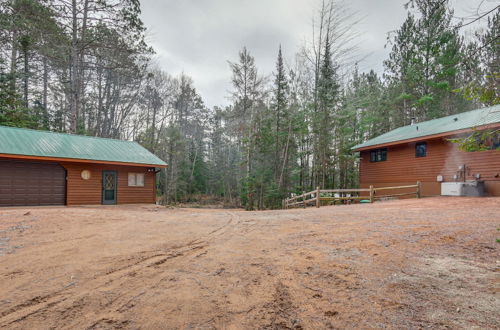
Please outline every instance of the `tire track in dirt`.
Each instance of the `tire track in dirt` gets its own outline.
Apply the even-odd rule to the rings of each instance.
[[[51,308],[63,302],[70,304],[94,293],[98,289],[104,289],[120,279],[127,279],[127,275],[133,273],[137,273],[145,269],[152,269],[156,266],[163,264],[172,259],[189,255],[205,247],[205,245],[196,245],[194,246],[189,246],[177,249],[171,253],[153,256],[141,261],[120,269],[95,278],[79,286],[79,292],[83,289],[83,293],[72,296],[70,291],[72,287],[57,291],[51,293],[43,296],[38,296],[15,306],[1,313],[0,314],[0,328],[25,319],[37,313],[44,312]],[[114,286],[119,287],[122,283]]]
[[[144,295],[147,291],[151,291],[157,288],[163,282],[171,278],[171,274],[166,274],[162,268],[158,268],[167,261],[161,260],[154,263],[148,263],[148,266],[138,270],[134,277],[141,278],[148,278],[155,284],[151,284],[146,288],[142,285],[142,281],[134,288],[127,287],[127,292],[100,311],[99,315],[114,315],[118,318],[114,320],[113,324],[120,324],[120,327],[129,324],[129,320],[124,320],[119,317],[122,315],[127,315],[127,311],[134,307],[136,303],[136,299]],[[184,252],[184,257],[189,257],[198,258],[206,254],[211,243],[218,242],[221,237],[231,237],[230,232],[237,230],[241,221],[239,216],[231,212],[224,212],[229,216],[229,220],[224,224],[218,227],[206,234],[192,240],[182,247],[192,247],[191,252],[197,252],[188,255]],[[200,287],[204,287],[200,280],[191,277],[186,279],[194,280]],[[93,329],[97,326],[101,325],[101,321],[95,324],[85,328]],[[105,317],[106,324],[110,324],[111,320]],[[178,265],[173,267],[177,269],[182,269],[182,266]],[[175,260],[178,262],[183,262],[178,259]],[[172,267],[171,263],[168,267]],[[152,272],[149,268],[153,268]]]
[[[275,286],[275,292],[272,301],[264,305],[259,314],[263,319],[268,319],[267,323],[261,328],[266,329],[303,329],[298,318],[297,307],[294,303],[288,288],[282,281],[278,281]]]
[[[97,226],[93,221],[67,234],[64,219],[54,220],[43,233],[36,235],[27,234],[26,241],[40,239],[49,242],[34,253],[20,253],[21,260],[6,256],[5,269],[1,274],[5,297],[0,297],[0,328],[27,329],[47,328],[74,329],[146,328],[251,329],[376,328],[469,327],[498,328],[492,282],[498,250],[494,244],[498,225],[498,200],[471,200],[465,209],[462,205],[464,199],[428,200],[415,201],[407,211],[407,201],[398,202],[396,207],[390,202],[371,205],[299,210],[252,212],[199,211],[189,210],[167,217],[167,213],[153,217],[131,216],[127,210],[115,209],[125,221],[118,229],[112,217],[100,215]],[[84,233],[98,233],[98,238],[75,242],[84,246],[73,250],[70,241],[55,247],[49,243],[50,238],[78,237],[80,228]],[[44,219],[58,216],[53,210]],[[94,253],[96,247],[103,249],[107,253]],[[76,275],[66,289],[67,278]],[[38,265],[37,254],[44,254]],[[81,256],[81,261],[69,259]]]
[[[146,289],[141,284],[134,288],[127,288],[127,293],[117,299],[100,311],[99,315],[114,315],[118,318],[114,320],[115,324],[130,324],[126,320],[120,319],[118,315],[126,315],[128,311],[136,305],[135,299],[145,294],[145,290],[155,290],[161,283],[170,279],[171,274],[165,274],[162,268],[158,269],[164,262],[154,264],[149,263],[148,267],[142,268],[133,276],[139,278],[148,278],[155,284],[149,285]],[[234,236],[234,232],[237,232],[241,230],[240,226],[242,222],[241,217],[235,213],[225,211],[229,218],[226,223],[203,235],[188,242],[185,246],[196,246],[196,244],[203,244],[203,247],[197,250],[195,254],[190,254],[189,257],[198,258],[208,253],[208,248],[215,243],[223,243]],[[187,278],[194,281],[203,289],[208,289],[200,280],[194,277]],[[178,269],[182,269],[182,265],[175,264],[174,268]],[[149,272],[149,267],[153,267],[155,271]],[[106,324],[110,323],[110,319],[106,318]],[[221,309],[219,314],[224,314],[224,311]],[[92,329],[95,327],[91,326],[86,329]],[[175,262],[182,262],[178,258]],[[170,268],[174,264],[169,264]],[[223,242],[220,241],[224,238]]]
[[[93,279],[81,284],[77,289],[81,292],[76,295],[71,295],[72,286],[41,296],[37,296],[10,308],[0,313],[0,328],[8,326],[36,315],[49,312],[51,308],[58,307],[63,308],[63,313],[71,311],[72,307],[76,305],[87,297],[94,295],[97,289],[104,290],[111,287],[115,288],[126,287],[125,282],[134,281],[135,278],[145,278],[156,279],[155,284],[146,289],[142,284],[132,289],[128,288],[127,293],[116,299],[108,306],[100,310],[99,314],[114,312],[122,313],[129,309],[130,302],[142,295],[144,291],[157,285],[163,280],[161,271],[158,267],[171,260],[181,257],[188,257],[200,252],[202,256],[204,251],[214,239],[227,234],[226,232],[240,223],[240,217],[231,212],[226,212],[230,218],[227,222],[206,234],[191,240],[185,244],[172,248],[167,251],[147,251],[153,255],[145,256],[140,256],[141,252],[127,258],[129,259],[139,256],[140,260],[106,272],[102,275],[98,275]],[[97,326],[100,322],[94,324],[87,327],[91,328]],[[103,319],[105,324],[109,324],[111,320]],[[122,325],[129,324],[125,321],[120,321]],[[235,218],[239,219],[235,224]],[[65,306],[60,306],[63,302]]]

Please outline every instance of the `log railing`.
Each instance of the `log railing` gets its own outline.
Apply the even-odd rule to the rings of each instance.
[[[371,185],[369,188],[347,189],[320,189],[319,187],[315,190],[308,192],[304,192],[300,195],[294,196],[290,198],[283,200],[283,208],[287,209],[291,207],[299,207],[316,206],[318,209],[321,205],[321,201],[333,201],[334,203],[338,201],[349,203],[359,200],[368,200],[371,204],[377,199],[389,198],[396,197],[413,195],[417,198],[421,198],[421,185],[418,181],[416,185],[412,185],[388,187],[383,187],[375,188]],[[416,189],[414,191],[399,193],[392,193],[393,190],[401,190],[404,189]],[[367,196],[360,196],[362,192],[368,193]],[[389,194],[380,194],[380,192],[384,192],[389,190]],[[329,196],[324,196],[324,195],[334,194]]]

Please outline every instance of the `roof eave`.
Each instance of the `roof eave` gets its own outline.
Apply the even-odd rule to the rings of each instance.
[[[389,142],[380,144],[376,144],[363,147],[353,148],[352,152],[358,152],[378,148],[396,145],[414,142],[435,138],[451,136],[459,134],[471,132],[475,130],[481,130],[500,127],[500,122],[498,123],[488,124],[470,128],[445,132],[437,134],[428,135],[414,138]]]
[[[56,157],[34,156],[30,155],[10,154],[0,153],[0,157],[19,159],[37,160],[54,161],[69,162],[80,163],[99,164],[116,165],[127,166],[148,167],[152,167],[165,168],[169,166],[166,164],[150,164],[144,163],[124,162],[116,161],[96,160],[86,159],[72,158]]]

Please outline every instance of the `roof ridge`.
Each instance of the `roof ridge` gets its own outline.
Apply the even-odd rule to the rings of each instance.
[[[417,123],[401,126],[395,129],[397,129],[402,128],[410,126],[414,126],[420,124],[441,120],[451,117],[455,117],[461,115],[470,113],[475,112],[480,112],[484,111],[489,108],[493,108],[496,107],[495,105],[493,106],[485,107],[477,109],[466,111],[441,117],[431,119],[420,122],[415,122]],[[387,133],[392,131],[393,130],[387,132]]]
[[[127,140],[111,138],[94,136],[90,136],[86,135],[76,134],[46,130],[28,128],[11,126],[0,125],[0,129],[5,128],[10,129],[21,130],[32,131],[40,133],[48,133],[58,135],[60,135],[78,137],[95,139],[102,140],[108,140],[122,142],[129,143],[133,143],[133,142],[137,143],[137,141],[131,140]]]
[[[166,164],[163,160],[136,141],[124,140],[74,134],[8,126],[0,126],[0,153],[6,154],[42,157],[54,157],[63,158],[132,163],[165,166]]]
[[[462,129],[468,129],[476,127],[481,127],[485,125],[500,123],[500,105],[493,105],[453,114],[424,121],[408,125],[401,126],[367,140],[352,147],[352,150],[369,147],[374,147],[378,145],[390,143],[395,143],[399,141],[404,141],[408,139],[423,138],[434,134],[451,132]]]

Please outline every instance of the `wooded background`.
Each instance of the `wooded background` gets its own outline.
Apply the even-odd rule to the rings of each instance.
[[[392,129],[409,124],[412,120],[421,121],[499,103],[500,16],[498,6],[467,21],[457,21],[447,0],[413,0],[406,4],[408,15],[400,29],[388,34],[387,45],[391,50],[382,77],[373,72],[358,72],[356,51],[359,41],[351,28],[358,23],[356,15],[334,1],[324,0],[314,17],[309,41],[287,62],[280,46],[276,45],[276,70],[270,74],[259,73],[250,50],[244,47],[227,63],[232,75],[231,105],[209,109],[194,87],[192,79],[185,75],[173,76],[154,65],[154,50],[146,42],[146,28],[140,18],[140,0],[0,0],[0,124],[104,137],[136,140],[168,163],[169,167],[161,172],[158,191],[166,203],[189,201],[206,194],[248,209],[276,208],[287,195],[317,188],[355,188],[358,184],[357,155],[351,152],[352,146]],[[473,37],[464,38],[460,30],[479,19],[487,19],[487,27],[477,31]]]

